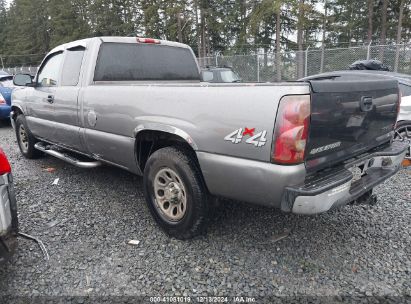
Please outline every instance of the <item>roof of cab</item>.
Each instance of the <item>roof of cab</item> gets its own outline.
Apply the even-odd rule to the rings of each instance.
[[[63,51],[74,47],[81,46],[86,47],[89,42],[95,40],[101,40],[102,42],[123,43],[137,43],[137,37],[128,37],[108,36],[104,36],[102,37],[96,37],[79,40],[60,45],[52,49],[48,54],[53,53],[59,51]],[[186,48],[191,48],[187,45],[182,43],[164,40],[157,39],[155,40],[161,41],[159,45]]]

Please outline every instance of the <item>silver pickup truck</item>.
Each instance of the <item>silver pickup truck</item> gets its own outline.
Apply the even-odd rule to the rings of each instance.
[[[399,171],[407,147],[403,144],[391,142],[399,107],[398,82],[380,77],[366,79],[344,76],[289,83],[257,84],[215,84],[200,82],[199,69],[193,52],[187,45],[154,39],[129,37],[99,37],[69,43],[55,48],[45,57],[34,80],[27,75],[15,75],[14,83],[25,88],[16,89],[12,96],[12,118],[21,152],[26,158],[34,158],[47,153],[80,167],[91,168],[105,163],[117,166],[144,177],[145,197],[150,211],[157,222],[170,235],[184,240],[204,232],[206,227],[211,198],[222,197],[279,208],[284,211],[300,214],[317,214],[354,201],[365,201],[371,197],[372,188]]]

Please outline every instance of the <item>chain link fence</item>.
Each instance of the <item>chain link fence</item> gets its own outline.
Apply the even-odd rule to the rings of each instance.
[[[207,57],[199,58],[198,61],[201,67],[212,66],[229,66],[239,75],[244,82],[261,82],[292,81],[303,77],[320,73],[341,70],[345,70],[355,61],[365,59],[376,59],[381,61],[393,71],[406,74],[411,74],[411,44],[403,44],[399,45],[367,45],[356,47],[345,48],[315,49],[308,48],[306,51],[299,51],[281,52],[279,59],[275,53],[271,53],[247,55],[236,55],[230,56],[218,55]],[[0,55],[2,69],[10,74],[27,73],[32,75],[36,74],[38,68],[37,64],[41,61],[43,54],[37,54],[34,56],[25,57],[30,59],[30,64],[25,64],[13,65],[13,63],[23,55],[9,56]]]
[[[20,73],[25,74],[29,74],[34,76],[37,72],[38,68],[37,66],[22,66],[20,67],[6,68],[2,69],[9,74],[11,75],[20,74]]]
[[[38,54],[26,54],[4,55],[0,54],[0,70],[3,70],[9,74],[26,73],[33,75],[37,72],[38,66],[42,60],[46,53],[40,53]]]
[[[365,46],[345,48],[319,49],[308,49],[304,51],[298,51],[282,52],[279,58],[273,53],[246,55],[235,55],[231,56],[217,55],[211,57],[199,58],[198,60],[201,67],[212,66],[229,66],[238,74],[243,81],[248,82],[260,82],[291,81],[304,77],[324,72],[329,72],[339,70],[346,70],[354,62],[358,60],[369,59],[376,59],[381,61],[389,67],[390,71],[407,74],[411,74],[411,44],[402,44],[400,45],[385,45]]]

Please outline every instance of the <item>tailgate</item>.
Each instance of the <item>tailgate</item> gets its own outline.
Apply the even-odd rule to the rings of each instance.
[[[399,100],[398,81],[378,78],[367,80],[354,77],[343,77],[329,79],[315,80],[309,81],[312,89],[311,112],[311,121],[306,153],[306,165],[308,171],[316,171],[322,168],[328,167],[365,152],[390,141],[396,120]]]

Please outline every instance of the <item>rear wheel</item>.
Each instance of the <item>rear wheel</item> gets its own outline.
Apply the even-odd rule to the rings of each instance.
[[[408,151],[404,159],[411,160],[411,121],[401,121],[403,122],[399,122],[395,131],[395,140],[396,140],[408,143]]]
[[[208,210],[208,193],[203,181],[201,173],[193,155],[184,149],[172,147],[165,147],[153,153],[148,160],[144,170],[144,187],[145,197],[148,207],[154,218],[159,225],[167,234],[178,239],[187,239],[192,238],[205,232],[207,224]]]
[[[23,115],[19,115],[16,119],[15,123],[16,131],[16,136],[17,140],[20,150],[24,157],[31,159],[37,158],[41,156],[42,152],[34,148],[34,146],[37,141],[30,131],[27,124],[25,117]]]

